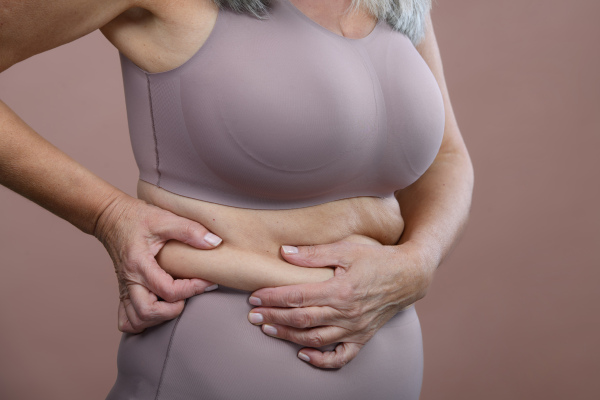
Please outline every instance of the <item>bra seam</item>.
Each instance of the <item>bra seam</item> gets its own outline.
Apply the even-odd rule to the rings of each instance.
[[[170,356],[170,352],[174,339],[175,333],[181,318],[183,314],[183,310],[182,312],[177,318],[170,336],[168,345],[160,376],[154,400],[159,400],[163,379],[168,361]],[[188,303],[186,299],[184,306],[184,312],[185,310],[185,305]]]
[[[156,130],[154,113],[153,106],[150,78],[148,74],[146,74],[147,86],[149,102],[151,121],[155,151],[155,157],[157,176],[157,181],[156,185],[160,187],[161,173],[159,167],[160,164],[159,161],[158,142]]]

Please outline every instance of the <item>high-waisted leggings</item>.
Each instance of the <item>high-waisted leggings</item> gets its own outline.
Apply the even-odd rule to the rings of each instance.
[[[401,311],[379,330],[361,350],[356,358],[339,370],[325,370],[314,367],[297,358],[297,352],[303,346],[267,336],[259,328],[248,323],[247,316],[252,307],[248,302],[249,292],[221,287],[217,290],[188,299],[184,311],[178,318],[135,335],[123,334],[118,353],[118,374],[116,382],[106,399],[174,400],[211,399],[241,400],[300,399],[304,400],[405,399],[417,400],[421,389],[423,366],[422,337],[418,318],[413,306]]]

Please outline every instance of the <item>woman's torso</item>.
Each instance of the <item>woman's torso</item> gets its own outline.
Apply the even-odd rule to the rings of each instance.
[[[208,398],[399,398],[416,399],[420,390],[422,371],[422,354],[420,328],[414,309],[410,308],[399,313],[370,340],[354,362],[337,371],[323,371],[305,364],[295,358],[300,346],[268,337],[244,319],[251,307],[247,302],[247,293],[223,289],[189,299],[181,318],[137,335],[124,335],[119,352],[119,378],[109,398],[129,398],[125,394],[147,392],[156,398],[190,398],[201,395]],[[294,200],[283,197],[279,203],[269,203],[264,192],[256,194],[246,190],[202,200],[195,194],[193,185],[175,184],[179,165],[197,165],[187,159],[167,156],[160,165],[153,166],[151,158],[138,185],[138,197],[184,217],[198,221],[223,238],[229,246],[280,259],[280,246],[328,243],[350,237],[369,243],[394,244],[400,239],[404,225],[399,206],[389,186],[383,191],[370,191],[368,179],[364,181],[364,195],[333,198],[329,202],[316,195],[311,203],[301,207],[289,206]],[[164,96],[160,83],[169,81],[170,74],[149,74],[124,61],[127,69],[141,77],[140,103],[148,91],[155,97],[145,99],[162,108],[156,97]],[[154,72],[167,71],[184,63],[193,55],[206,56],[192,46],[187,58],[183,57],[174,65],[161,64],[160,60],[143,64],[143,58],[123,46],[117,46],[126,57],[142,68]],[[331,32],[317,31],[314,23],[297,14],[299,26],[343,48],[352,49],[354,45]],[[158,143],[167,147],[183,133],[193,135],[201,132],[187,129],[179,131],[163,121],[158,122]],[[392,76],[401,56],[393,53],[380,58],[388,61],[382,68]],[[407,39],[400,39],[409,59],[427,68]],[[365,25],[364,17],[356,38],[370,35],[372,24]],[[217,20],[216,10],[210,11],[206,25],[213,28]],[[198,28],[200,42],[204,43],[211,31]],[[415,81],[414,77],[398,72],[405,82]],[[156,143],[146,139],[152,151],[156,151]],[[376,105],[384,106],[381,90]],[[429,77],[426,86],[431,88],[433,77]],[[418,85],[406,88],[410,91],[418,90]],[[370,139],[367,134],[364,138],[366,148]],[[395,146],[382,146],[392,152]],[[182,101],[177,93],[171,98]],[[237,167],[241,174],[246,172],[243,167]],[[397,157],[405,157],[399,148]],[[304,120],[317,121],[309,115]],[[368,75],[367,79],[376,79],[376,75]],[[348,82],[349,87],[361,82]],[[368,58],[363,50],[359,56]],[[341,33],[354,30],[347,27]],[[148,84],[144,93],[144,78]],[[179,113],[176,106],[171,112]]]
[[[224,15],[218,20],[218,14],[226,12],[217,10],[211,1],[188,6],[187,13],[172,16],[171,23],[180,27],[166,26],[159,28],[148,22],[149,16],[142,12],[105,28],[105,32],[124,56],[124,77],[132,71],[142,77],[138,86],[143,95],[127,102],[135,107],[144,102],[145,91],[150,91],[148,113],[154,113],[146,123],[138,124],[130,118],[134,148],[141,174],[139,197],[156,205],[200,222],[232,244],[239,243],[253,249],[262,246],[275,254],[280,244],[311,244],[332,242],[351,235],[362,235],[370,237],[384,244],[396,244],[403,229],[403,222],[389,182],[403,187],[412,182],[426,169],[436,152],[436,134],[428,135],[427,130],[435,130],[440,127],[439,118],[432,123],[419,100],[434,101],[434,116],[440,109],[436,84],[423,61],[407,39],[398,34],[393,44],[404,59],[389,53],[389,43],[374,37],[376,32],[368,15],[360,14],[336,28],[323,14],[310,8],[304,10],[313,17],[312,21],[298,8],[286,1],[276,3],[278,13],[287,12],[285,29],[297,26],[299,39],[290,45],[301,50],[301,46],[334,46],[340,57],[351,56],[345,62],[365,64],[367,68],[361,65],[355,81],[349,85],[342,82],[338,90],[344,90],[343,86],[353,86],[366,88],[360,93],[347,93],[332,99],[327,103],[311,105],[311,96],[302,97],[303,87],[296,87],[288,102],[287,93],[271,104],[271,108],[259,116],[261,105],[251,110],[253,136],[238,139],[235,134],[245,128],[242,117],[235,125],[236,112],[248,116],[247,106],[237,98],[247,87],[260,90],[249,75],[235,81],[236,76],[216,75],[228,65],[236,63],[236,57],[231,57],[229,63],[214,67],[213,57],[239,53],[244,46],[233,41],[236,37],[228,31],[236,26],[215,25],[234,21],[230,10],[224,23]],[[188,58],[180,56],[171,57],[178,64],[154,62],[162,53],[153,35],[166,34],[163,44],[185,34],[186,29],[194,33],[193,40],[181,40],[177,42],[200,44],[201,52],[192,45],[185,49],[174,49],[181,55],[195,51]],[[317,185],[320,192],[326,191],[347,175],[351,184],[337,192],[298,203],[262,204],[269,195],[283,193],[293,198],[310,191]],[[209,103],[223,101],[223,106],[205,113],[204,120],[193,114],[202,114],[202,110],[177,111],[187,105],[172,107],[173,103],[188,101],[195,107],[195,93],[202,92],[204,87],[209,94],[202,99]],[[302,64],[295,70],[293,64],[280,63],[284,70],[271,68],[264,81],[268,86],[271,75],[278,84],[274,88],[285,86],[286,81],[306,69]],[[190,171],[201,177],[211,174],[219,169],[210,184],[224,176],[225,184],[217,183],[217,194],[196,191],[204,187],[204,180],[196,181],[187,177],[176,180],[167,178]],[[193,170],[196,166],[191,160],[195,153],[180,157],[168,155],[192,146],[202,159],[204,169]],[[181,120],[185,120],[182,130],[187,142],[176,147],[173,132],[178,130],[169,119],[160,115],[175,115],[175,124],[182,126]],[[328,129],[336,136],[333,147],[318,131],[319,125],[328,124],[343,130]],[[245,19],[252,29],[239,32],[240,41],[243,33],[260,34],[263,26],[259,20]],[[358,128],[360,121],[344,125],[344,114],[349,120],[367,108],[371,115],[365,115],[366,122]],[[429,152],[425,157],[409,159],[406,148],[397,144],[413,145],[415,153]],[[327,179],[321,179],[311,169],[313,159],[322,170],[329,167]],[[284,157],[275,150],[263,151],[263,146],[280,140],[281,152],[288,151]],[[367,53],[366,38],[383,48],[374,56]],[[256,46],[249,54],[246,64],[258,53],[272,50],[270,46]],[[396,91],[409,92],[400,97],[387,87],[376,88],[384,79],[390,82]],[[212,81],[203,78],[204,67],[218,79],[211,89]],[[281,131],[283,139],[269,135],[269,123]],[[393,68],[403,68],[417,72],[414,77],[399,71],[397,80]],[[237,153],[219,154],[227,152],[241,140],[244,150]],[[150,35],[144,39],[139,21],[146,21]],[[223,95],[220,87],[234,86],[239,81],[239,89],[234,87],[234,92]],[[144,46],[131,45],[143,40],[149,43],[150,52],[139,52]],[[255,196],[255,187],[268,186],[266,193],[258,193],[259,197],[250,199],[249,194]],[[248,103],[266,101],[249,91]],[[347,98],[366,94],[366,101],[347,102]],[[233,196],[219,197],[221,188],[233,190]],[[151,146],[156,146],[156,164],[143,158],[154,157]],[[340,35],[347,32],[363,39],[347,39]],[[159,73],[147,73],[132,63],[154,70]],[[227,129],[234,142],[229,139],[220,142]],[[161,94],[170,91],[164,88],[176,87],[171,97]],[[389,124],[391,128],[381,134],[381,125]],[[315,36],[313,42],[302,41],[304,36]],[[216,123],[208,120],[215,114],[221,114]],[[278,109],[278,103],[292,103],[286,108]],[[209,142],[218,144],[207,151],[205,144]],[[426,83],[413,85],[416,76]],[[193,94],[186,99],[181,94],[186,90]],[[331,76],[330,80],[335,79],[334,71],[323,71]],[[212,40],[208,49],[201,48],[208,40]],[[278,60],[270,54],[262,53],[271,57],[271,65]],[[309,71],[308,80],[303,86],[310,84],[310,74],[319,71]],[[371,164],[382,161],[380,166],[371,169]],[[244,37],[246,48],[253,42]],[[177,77],[176,85],[170,84],[173,76]],[[391,106],[408,111],[398,113]],[[407,131],[395,135],[393,129]],[[153,141],[150,137],[150,130],[155,130]],[[272,117],[280,118],[277,123],[272,123]],[[315,23],[329,24],[327,29]],[[328,118],[337,112],[337,120]],[[160,55],[155,57],[146,57],[150,53]],[[294,124],[289,124],[290,119],[299,120]],[[352,80],[356,77],[350,73],[348,79]],[[199,86],[190,92],[189,86]],[[307,139],[301,137],[306,129]],[[297,125],[297,132],[289,133]],[[249,154],[249,162],[242,160]],[[223,82],[230,77],[234,82]],[[241,187],[245,192],[235,193]],[[430,93],[419,99],[423,92]],[[329,110],[321,113],[320,107]],[[414,109],[415,102],[421,109]],[[285,166],[275,170],[283,162]],[[328,62],[336,63],[334,57]],[[323,96],[315,98],[318,103]],[[277,96],[276,89],[270,90]],[[305,124],[303,119],[313,123]],[[310,130],[316,127],[316,134]],[[299,97],[302,101],[294,103]]]

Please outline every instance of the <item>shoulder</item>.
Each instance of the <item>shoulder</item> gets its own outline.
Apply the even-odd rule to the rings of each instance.
[[[1,0],[0,4],[2,29],[0,29],[0,71],[4,70],[16,63],[34,55],[70,42],[91,32],[101,27],[120,14],[135,5],[135,0],[30,0],[26,1],[16,0]]]
[[[123,20],[129,21],[130,26],[148,22],[148,16],[166,22],[176,19],[186,10],[213,4],[213,0],[51,0],[0,0],[0,72],[17,63],[34,55],[73,41],[98,29],[110,26],[111,22],[123,15]]]

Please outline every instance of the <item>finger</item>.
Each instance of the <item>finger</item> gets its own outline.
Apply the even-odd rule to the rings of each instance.
[[[213,283],[205,280],[196,278],[190,279],[175,279],[165,271],[157,264],[155,259],[152,258],[147,261],[147,267],[142,270],[142,284],[152,292],[168,302],[174,302],[188,298],[202,293],[209,289],[214,290]]]
[[[174,215],[170,217],[161,219],[151,227],[152,232],[165,240],[173,239],[187,244],[193,247],[201,249],[211,249],[216,247],[223,241],[220,237],[210,232],[202,225],[194,221]]]
[[[142,332],[145,328],[144,324],[137,315],[136,311],[131,302],[129,298],[123,299],[120,303],[120,307],[119,311],[121,311],[121,306],[124,314],[123,321],[121,321],[121,315],[119,322],[123,327],[123,331],[130,333],[138,333]]]
[[[249,299],[250,304],[255,306],[276,307],[301,307],[316,306],[331,305],[334,292],[336,286],[332,285],[330,281],[323,282],[267,288],[260,289],[252,293]]]
[[[337,325],[346,321],[340,320],[340,313],[335,309],[328,307],[304,307],[302,308],[255,308],[248,314],[248,320],[254,324],[269,324],[284,325],[300,329],[328,325]]]
[[[300,329],[279,325],[264,324],[262,327],[262,331],[267,335],[296,343],[304,346],[315,347],[321,347],[330,344],[339,342],[346,337],[348,330],[334,326],[327,326],[309,329]]]
[[[316,349],[306,348],[300,350],[298,354],[298,358],[320,368],[341,368],[357,356],[360,350],[365,345],[356,343],[340,343],[335,349],[335,351],[330,351],[322,352]]]
[[[127,333],[140,333],[135,329],[134,329],[132,325],[127,316],[123,300],[122,302],[120,300],[118,310],[118,327],[119,331]]]
[[[150,292],[145,287],[135,284],[128,287],[130,297],[130,301],[134,312],[132,313],[126,302],[125,304],[127,315],[134,329],[143,329],[177,317],[183,311],[184,305],[184,300],[173,302],[159,301],[154,293]]]
[[[330,244],[305,246],[282,246],[281,253],[285,260],[290,263],[298,266],[309,267],[322,267],[335,266],[348,267],[350,263],[349,247],[347,242],[338,242]]]

